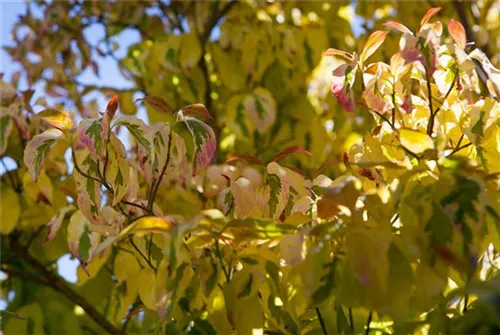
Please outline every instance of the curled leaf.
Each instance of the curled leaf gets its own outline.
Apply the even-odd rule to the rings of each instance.
[[[420,27],[421,27],[427,23],[428,23],[431,18],[439,12],[441,8],[440,7],[436,7],[428,10],[422,19],[420,23]]]
[[[302,153],[311,156],[313,155],[307,150],[297,146],[292,146],[282,150],[275,154],[271,161],[276,162],[292,154],[297,153]]]
[[[408,28],[402,24],[399,23],[394,21],[389,21],[385,23],[384,22],[384,26],[395,29],[403,33],[407,33],[408,34],[413,35],[413,32]]]
[[[192,149],[193,174],[195,175],[208,166],[216,150],[216,142],[215,135],[211,127],[199,120],[191,117],[184,117],[181,121],[186,127],[190,134],[193,142]]]
[[[53,240],[55,237],[66,215],[71,212],[75,210],[75,206],[71,205],[69,205],[60,209],[56,215],[54,215],[47,225],[47,235],[45,241],[45,242],[49,242]]]
[[[243,160],[251,164],[262,165],[263,163],[261,160],[254,156],[247,154],[230,154],[225,163],[229,164],[238,160]]]
[[[352,113],[356,111],[354,104],[354,100],[353,93],[351,87],[354,81],[354,73],[352,73],[353,69],[346,64],[342,64],[333,71],[333,78],[331,84],[331,90],[333,94],[336,98],[338,102],[347,112]],[[351,79],[349,79],[349,76],[352,72]]]
[[[63,137],[63,133],[58,129],[49,129],[42,133],[33,137],[28,143],[24,151],[24,162],[27,167],[32,179],[36,182],[46,159],[52,149],[57,141]]]
[[[167,220],[163,218],[158,217],[148,216],[149,217],[144,217],[136,221],[130,225],[121,232],[117,238],[117,241],[122,239],[127,236],[133,234],[159,233],[164,233],[169,231],[175,226]]]
[[[143,101],[147,103],[150,107],[157,111],[161,113],[166,113],[170,114],[173,110],[166,100],[160,97],[156,96],[145,96],[147,97],[137,99],[135,102]]]
[[[48,108],[38,113],[37,116],[39,116],[41,120],[50,126],[62,130],[70,130],[73,126],[73,122],[70,114],[65,112],[50,108]]]
[[[198,104],[192,104],[187,106],[182,109],[182,111],[185,116],[189,116],[199,118],[211,120],[213,118],[208,111],[204,105],[200,103],[196,103]]]
[[[338,56],[343,58],[349,61],[353,61],[354,58],[353,55],[347,52],[339,50],[332,48],[328,48],[324,54],[326,56]]]

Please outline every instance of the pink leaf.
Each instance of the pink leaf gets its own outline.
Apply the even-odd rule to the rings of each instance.
[[[458,46],[462,49],[464,49],[466,45],[466,35],[465,30],[462,24],[454,19],[450,19],[449,23],[448,24],[448,28],[450,35]]]
[[[339,103],[347,112],[352,113],[356,112],[354,105],[354,100],[351,93],[347,91],[345,76],[336,76],[337,70],[335,70],[331,85],[331,90],[334,95]]]
[[[273,157],[271,161],[275,162],[280,160],[292,154],[297,153],[301,153],[306,154],[310,156],[312,156],[312,155],[308,150],[295,146],[291,146],[280,151]]]
[[[239,154],[235,153],[237,154],[231,154],[226,161],[226,163],[231,163],[238,160],[243,160],[251,164],[261,165],[263,163],[261,160],[254,156],[247,154]]]
[[[410,29],[403,25],[397,22],[393,21],[389,21],[385,23],[384,22],[384,26],[395,29],[403,33],[405,33],[413,35],[412,31]]]
[[[183,114],[187,116],[191,116],[193,117],[211,120],[213,119],[209,112],[203,104],[199,103],[195,104],[192,104],[187,106],[182,109]]]
[[[437,8],[432,8],[428,10],[424,16],[421,21],[420,26],[421,27],[427,23],[428,23],[431,18],[440,11],[441,8],[439,7],[435,7]]]

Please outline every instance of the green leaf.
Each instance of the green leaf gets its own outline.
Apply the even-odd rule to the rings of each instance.
[[[81,262],[85,264],[91,261],[100,241],[100,234],[90,231],[90,222],[85,217],[81,211],[77,211],[71,216],[68,228],[67,237],[69,248],[73,255],[78,258]]]

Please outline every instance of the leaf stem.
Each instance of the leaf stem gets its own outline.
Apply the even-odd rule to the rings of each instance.
[[[231,281],[230,280],[230,276],[227,270],[223,260],[222,257],[219,245],[219,240],[217,239],[215,243],[216,250],[216,254],[221,264],[222,269],[226,277],[227,282]]]
[[[320,311],[318,307],[316,307],[315,310],[318,317],[318,319],[320,323],[322,331],[324,335],[328,335],[328,333],[323,319]]]

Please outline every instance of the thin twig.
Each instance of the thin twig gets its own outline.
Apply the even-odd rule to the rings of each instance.
[[[215,243],[216,250],[216,254],[219,259],[223,271],[226,277],[227,282],[231,281],[230,280],[230,276],[227,270],[223,261],[222,256],[220,250],[219,244],[219,240],[217,239]]]
[[[456,81],[458,77],[459,72],[458,68],[454,73],[454,77],[452,82],[442,101],[441,106],[438,107],[434,113],[434,119],[440,110],[443,105],[446,101],[449,95],[455,86]]]
[[[466,144],[459,147],[457,146],[451,153],[446,156],[446,158],[450,157],[450,156],[459,151],[472,145],[474,143],[470,142]]]
[[[129,201],[125,200],[121,200],[121,201],[123,204],[139,208],[147,212],[148,210],[149,209],[145,206]]]
[[[152,268],[156,273],[156,269],[153,265],[148,259],[137,246],[133,240],[133,237],[131,236],[129,236],[129,240],[134,249],[136,250],[145,261],[151,269]]]
[[[171,131],[169,134],[167,152],[167,156],[166,161],[163,167],[160,175],[157,182],[152,184],[151,189],[150,196],[148,200],[148,212],[149,214],[153,214],[153,208],[157,192],[169,164],[170,159],[171,155],[172,135]]]
[[[370,331],[370,326],[372,319],[373,315],[373,311],[369,311],[371,312],[369,313],[366,325],[365,335],[368,335]]]
[[[318,307],[316,307],[315,310],[319,320],[323,334],[326,335],[328,335],[328,333],[323,319],[320,311]]]

